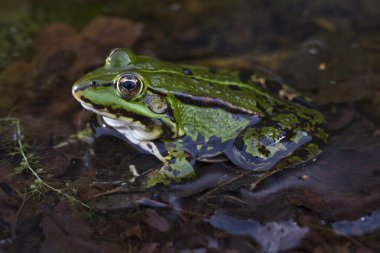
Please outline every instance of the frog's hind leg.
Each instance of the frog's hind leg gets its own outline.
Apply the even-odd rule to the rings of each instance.
[[[298,128],[282,128],[278,122],[268,122],[264,123],[260,123],[251,128],[247,128],[243,132],[239,134],[230,150],[226,153],[232,162],[242,168],[252,170],[259,172],[268,171],[275,167],[281,161],[283,168],[286,163],[288,168],[304,161],[304,158],[300,158],[300,156],[295,153],[303,153],[311,157],[315,156],[317,154],[307,154],[310,153],[316,153],[316,150],[311,150],[313,145],[309,146],[308,144],[312,142],[312,137],[302,130],[295,130]],[[314,149],[319,149],[316,144]]]
[[[233,178],[219,187],[219,191],[221,188],[226,189],[236,189],[241,186],[248,186],[251,191],[261,182],[270,176],[276,173],[285,169],[297,166],[313,159],[317,155],[321,153],[318,145],[312,142],[310,142],[303,145],[296,150],[291,154],[283,158],[274,165],[268,166],[268,170],[263,171],[264,166],[261,167],[261,171],[257,171],[254,169],[250,171],[245,171],[240,173],[234,178]]]

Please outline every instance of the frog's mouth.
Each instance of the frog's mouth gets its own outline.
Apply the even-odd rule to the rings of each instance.
[[[85,103],[81,102],[82,107],[97,114],[102,116],[106,124],[115,129],[126,137],[130,141],[135,144],[139,144],[143,141],[146,141],[158,139],[161,135],[162,131],[161,130],[161,123],[155,121],[153,125],[151,122],[150,126],[147,126],[138,121],[134,120],[133,118],[123,117],[118,117],[108,112],[98,110],[90,106]]]

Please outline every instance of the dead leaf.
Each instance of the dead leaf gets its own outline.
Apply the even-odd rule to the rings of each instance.
[[[123,248],[119,245],[91,238],[92,233],[94,232],[92,228],[85,220],[75,216],[72,210],[66,202],[60,202],[52,211],[51,213],[46,213],[41,222],[45,238],[41,246],[40,252],[65,252],[69,253],[74,252],[105,252],[109,253],[116,252],[123,252]]]
[[[167,220],[162,216],[158,214],[155,210],[151,209],[147,209],[146,211],[146,215],[145,222],[151,226],[152,227],[160,231],[165,233],[169,231],[171,227]]]

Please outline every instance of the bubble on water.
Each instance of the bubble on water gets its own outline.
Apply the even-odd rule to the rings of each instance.
[[[313,40],[305,43],[304,46],[309,54],[312,55],[317,55],[321,53],[321,51],[323,51],[325,47],[323,42],[317,40]]]

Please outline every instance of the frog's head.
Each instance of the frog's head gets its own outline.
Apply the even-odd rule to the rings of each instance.
[[[179,125],[171,114],[173,111],[164,94],[158,94],[150,90],[151,78],[148,72],[144,71],[149,64],[148,57],[142,57],[136,56],[127,49],[114,49],[107,58],[104,66],[84,76],[73,85],[72,92],[75,98],[81,103],[84,108],[92,111],[104,117],[107,122],[112,122],[113,125],[123,125],[131,130],[137,130],[141,136],[140,139],[147,140],[155,139],[162,136],[169,137],[177,137],[182,135]]]

